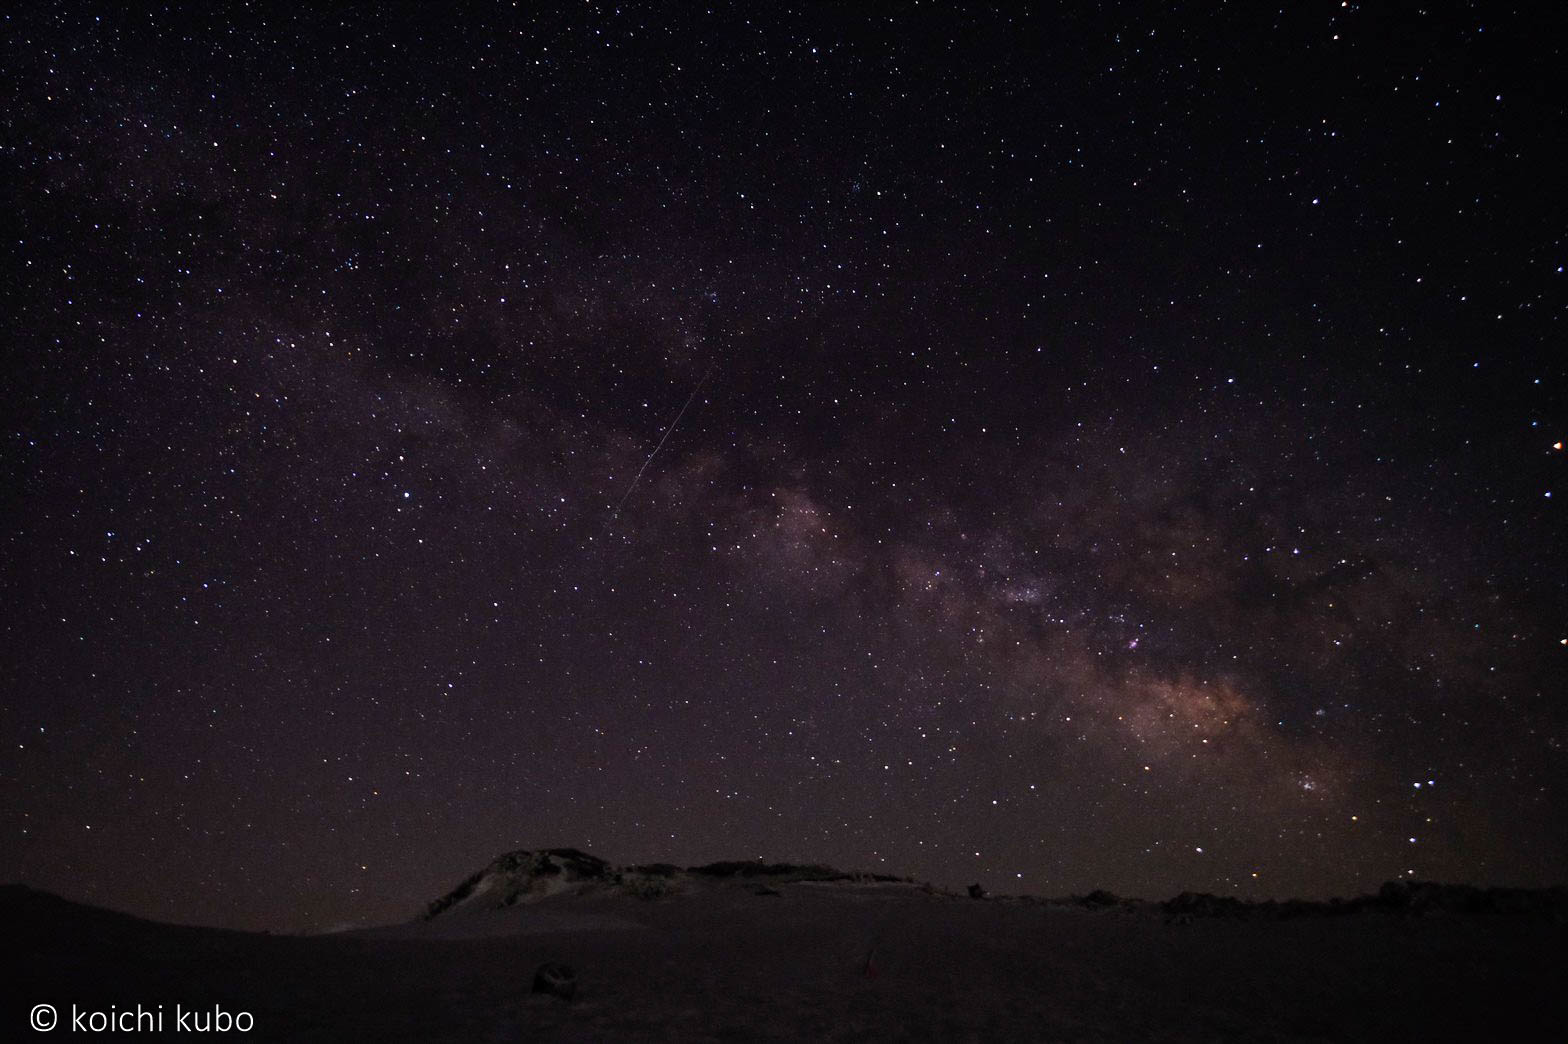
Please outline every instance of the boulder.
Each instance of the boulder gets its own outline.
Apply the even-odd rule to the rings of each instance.
[[[573,1000],[577,986],[577,982],[574,970],[570,966],[557,962],[547,962],[539,966],[535,973],[531,993],[551,995],[567,1001]]]

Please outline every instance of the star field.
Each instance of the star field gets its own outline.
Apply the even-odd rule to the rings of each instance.
[[[1563,548],[1566,215],[1552,147],[1565,133],[1562,19],[1472,7],[1390,13],[1348,4],[1054,12],[600,5],[313,10],[263,4],[154,11],[43,2],[2,16],[6,344],[0,639],[0,877],[162,919],[284,931],[400,919],[505,848],[573,845],[617,861],[808,860],[1014,892],[1306,896],[1362,893],[1395,876],[1495,884],[1561,884],[1568,794],[1568,567]]]

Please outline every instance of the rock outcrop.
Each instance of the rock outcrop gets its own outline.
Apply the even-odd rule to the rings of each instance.
[[[600,894],[621,895],[650,900],[716,887],[740,886],[753,895],[779,895],[777,886],[788,883],[913,883],[906,879],[879,874],[847,873],[823,865],[729,861],[684,868],[662,863],[618,866],[571,847],[534,850],[519,850],[503,854],[442,897],[429,904],[423,916],[425,920],[460,910],[494,910],[562,895]]]

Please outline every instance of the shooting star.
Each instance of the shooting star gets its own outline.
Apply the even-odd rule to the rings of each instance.
[[[673,431],[689,408],[712,372],[712,364],[699,380],[677,414],[664,431],[656,446],[644,461],[606,523],[601,539],[607,536],[625,504],[634,491],[650,464],[663,447]]]

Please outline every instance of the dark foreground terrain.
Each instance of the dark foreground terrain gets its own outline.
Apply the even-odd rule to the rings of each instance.
[[[1074,902],[970,899],[894,881],[808,880],[786,874],[674,879],[663,887],[546,889],[488,904],[466,901],[490,888],[476,877],[413,925],[331,936],[284,937],[169,926],[91,908],[17,886],[0,889],[0,908],[12,967],[0,1039],[85,1039],[70,1028],[70,1010],[165,1006],[167,1031],[173,1007],[251,1013],[254,1039],[303,1041],[802,1040],[1568,1040],[1568,929],[1551,903],[1459,911],[1397,895],[1351,907],[1250,908],[1192,898],[1177,904],[1134,904],[1099,896]],[[577,991],[570,1001],[530,991],[537,968],[552,960],[572,967]],[[56,1006],[62,1024],[47,1036],[28,1030],[29,1011],[40,1002]]]

